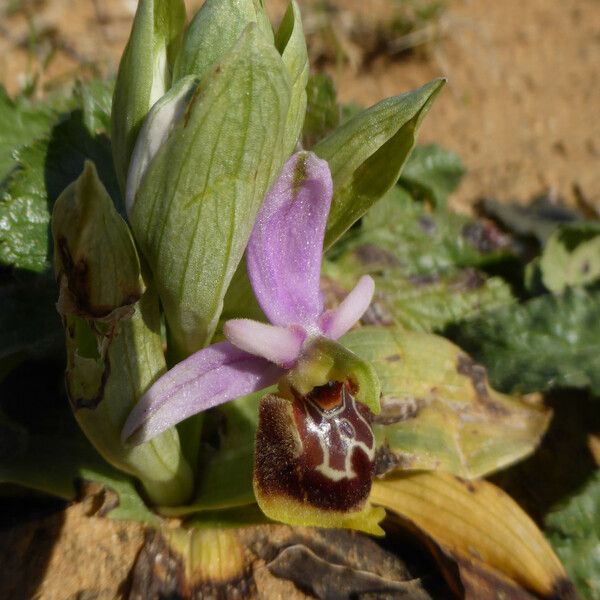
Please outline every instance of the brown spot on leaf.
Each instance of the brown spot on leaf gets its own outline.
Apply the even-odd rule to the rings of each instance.
[[[73,410],[75,413],[79,410],[86,409],[95,410],[103,399],[105,387],[110,376],[111,368],[109,357],[107,352],[103,365],[103,369],[98,388],[92,397],[85,397],[77,395],[71,388],[69,385],[69,379],[67,376],[67,394]]]
[[[399,469],[409,469],[414,462],[414,457],[407,454],[392,451],[388,444],[386,443],[377,449],[374,462],[374,472],[377,477],[381,477],[394,470]]]
[[[399,398],[388,396],[382,396],[381,401],[381,412],[373,417],[373,423],[381,425],[389,425],[415,418],[418,414],[421,408],[426,404],[426,400],[412,397]]]
[[[202,88],[201,84],[198,84],[193,93],[186,107],[183,117],[184,128],[188,126],[189,121],[194,105],[202,91]]]
[[[512,600],[536,600],[537,597],[497,571],[487,567],[484,563],[477,560],[472,560],[462,555],[452,553],[448,551],[449,558],[456,563],[457,571],[456,575],[464,591],[464,598],[474,600],[494,600],[506,598]]]
[[[510,245],[510,237],[501,231],[493,221],[483,220],[478,220],[464,226],[462,230],[462,236],[470,245],[483,254],[488,254],[506,248]]]
[[[117,306],[98,304],[93,301],[89,266],[85,258],[80,258],[75,262],[72,256],[66,238],[61,236],[56,240],[62,268],[56,279],[61,283],[61,290],[58,307],[60,313],[72,312],[85,318],[98,319],[104,319],[113,313],[120,314],[120,308],[133,306],[140,298],[142,294],[132,294],[129,290],[125,291]],[[65,292],[68,297],[64,298]],[[66,291],[64,288],[66,283]]]
[[[420,216],[418,222],[419,225],[424,232],[430,235],[434,233],[436,229],[436,224],[433,218],[426,216]]]
[[[580,600],[580,597],[577,592],[575,587],[572,582],[567,579],[562,579],[557,581],[554,587],[552,595],[543,600]]]
[[[416,275],[409,277],[409,280],[412,285],[417,288],[424,287],[438,283],[440,279],[440,275],[436,274],[422,274],[420,275]]]
[[[470,481],[454,475],[454,479],[467,489],[468,492],[472,494],[476,493],[477,489],[474,483]]]
[[[401,360],[401,356],[398,354],[393,354],[388,356],[384,359],[388,362],[397,362]]]
[[[508,411],[502,406],[494,402],[489,395],[487,372],[484,366],[476,364],[467,354],[459,354],[458,358],[457,367],[458,373],[467,376],[471,381],[476,395],[476,399],[480,402],[482,406],[490,412],[498,414],[507,414]]]

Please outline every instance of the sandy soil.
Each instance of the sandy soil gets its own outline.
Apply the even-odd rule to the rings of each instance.
[[[363,31],[372,32],[390,20],[392,0],[353,0],[337,0],[333,20],[346,43],[349,60],[325,67],[335,78],[341,99],[365,105],[420,85],[436,76],[445,75],[449,82],[423,126],[421,140],[439,142],[457,151],[464,159],[469,173],[454,200],[457,206],[467,206],[483,195],[525,201],[537,192],[550,190],[569,199],[576,184],[591,201],[600,206],[600,121],[597,117],[600,100],[600,1],[592,0],[449,0],[449,7],[430,36],[437,40],[427,45],[428,50],[395,60],[383,55],[366,62],[360,59]],[[39,90],[63,84],[81,73],[113,72],[127,37],[135,0],[5,0],[4,18],[0,20],[0,80],[14,94],[40,70],[40,61],[49,63],[40,81]],[[266,0],[273,19],[279,19],[286,3],[282,0]],[[190,11],[201,4],[203,0],[187,0]],[[299,2],[308,14],[309,0]],[[38,42],[34,52],[29,46],[31,39]],[[11,13],[10,6],[21,8]]]
[[[485,194],[507,199],[513,197],[524,200],[544,189],[572,198],[575,183],[600,207],[600,121],[597,117],[600,100],[600,3],[596,0],[454,0],[441,22],[442,38],[427,59],[391,63],[379,57],[366,72],[341,71],[335,76],[341,97],[366,104],[404,89],[418,86],[425,80],[441,74],[448,78],[448,86],[436,102],[423,126],[421,140],[439,142],[457,151],[466,163],[468,174],[458,195],[459,202],[467,203]]]

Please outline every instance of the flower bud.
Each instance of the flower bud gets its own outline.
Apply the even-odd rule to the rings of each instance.
[[[291,84],[291,99],[286,124],[285,138],[287,154],[294,152],[302,130],[306,114],[307,98],[306,88],[309,74],[309,65],[308,54],[302,24],[300,11],[296,1],[292,0],[289,5],[275,36],[275,44],[288,71]]]
[[[148,166],[137,190],[130,220],[135,239],[150,269],[165,312],[169,333],[170,353],[179,360],[209,344],[218,323],[226,290],[245,250],[258,210],[269,187],[279,172],[284,161],[283,139],[290,94],[289,80],[282,59],[272,44],[267,42],[255,23],[250,23],[230,53],[202,81],[188,103],[184,117],[179,120]]]
[[[130,216],[140,183],[150,163],[162,145],[166,141],[176,125],[183,116],[186,108],[198,83],[197,79],[190,76],[179,81],[158,101],[154,105],[146,118],[138,136],[132,155],[127,179],[125,204],[128,215]]]
[[[82,175],[65,189],[55,203],[52,219],[52,232],[54,240],[55,274],[60,290],[58,311],[62,314],[75,314],[82,317],[106,321],[115,320],[132,311],[132,307],[144,291],[138,256],[128,226],[117,212],[92,163],[86,162]]]
[[[266,14],[262,0],[207,0],[200,9],[191,22],[185,34],[180,52],[175,65],[173,81],[177,81],[187,75],[192,75],[201,78],[228,53],[240,37],[243,32],[250,23],[257,23],[259,30],[269,42],[273,44],[273,32],[268,18]]]
[[[186,19],[185,5],[183,0],[140,0],[138,6],[129,40],[120,63],[114,95],[111,118],[112,124],[111,137],[114,162],[121,189],[123,192],[130,158],[139,129],[150,108],[170,88],[173,63],[178,51]]]
[[[191,470],[183,458],[177,431],[172,428],[146,444],[131,449],[121,442],[120,433],[126,418],[136,401],[166,369],[160,334],[160,322],[157,295],[151,290],[144,291],[138,256],[127,225],[116,211],[92,164],[88,161],[81,176],[63,192],[55,203],[52,220],[56,276],[61,289],[57,306],[65,327],[67,354],[66,388],[73,412],[83,431],[101,455],[112,465],[140,479],[150,499],[159,505],[177,504],[187,500],[192,490]]]

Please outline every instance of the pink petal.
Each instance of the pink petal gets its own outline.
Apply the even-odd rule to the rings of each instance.
[[[260,356],[284,368],[290,368],[296,361],[300,353],[306,334],[304,330],[298,327],[294,328],[288,328],[271,325],[248,319],[234,319],[226,322],[224,326],[224,334],[233,345],[253,355]]]
[[[228,401],[265,388],[275,383],[282,376],[283,371],[271,363],[259,357],[253,356],[235,347],[228,342],[221,342],[197,352],[175,366],[153,384],[149,390],[142,396],[129,415],[122,432],[122,439],[137,443],[147,441],[192,415]]]
[[[345,298],[337,308],[322,315],[320,322],[321,329],[326,336],[334,340],[339,338],[352,328],[352,326],[358,322],[369,306],[372,300],[375,287],[374,281],[369,275],[363,275],[353,289]]]
[[[267,194],[263,205],[259,213],[248,245],[247,256],[248,272],[253,289],[261,308],[273,324],[285,326],[292,324],[314,325],[324,308],[319,283],[325,227],[332,197],[332,179],[327,163],[311,152],[299,152],[291,157],[284,166],[281,174]]]

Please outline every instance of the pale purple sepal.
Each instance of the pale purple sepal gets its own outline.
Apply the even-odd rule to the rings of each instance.
[[[288,370],[297,360],[306,337],[306,332],[300,327],[291,327],[287,328],[263,323],[248,319],[236,319],[227,321],[224,325],[224,334],[233,345],[253,355],[260,356]]]
[[[358,322],[371,303],[374,292],[375,286],[374,280],[368,275],[363,275],[353,289],[344,299],[337,308],[323,314],[320,319],[320,328],[325,335],[335,340],[344,335],[352,326]]]
[[[311,152],[299,152],[291,157],[284,166],[281,174],[267,194],[254,226],[247,250],[247,264],[249,277],[257,299],[262,309],[271,322],[276,325],[305,324],[315,323],[323,310],[323,302],[319,284],[324,234],[332,196],[333,186],[328,164]]]
[[[155,383],[140,399],[128,417],[122,432],[123,440],[138,443],[148,440],[193,415],[228,401],[268,387],[276,383],[285,371],[260,357],[254,356],[237,348],[228,342],[221,342],[199,351],[175,366],[159,379]]]

